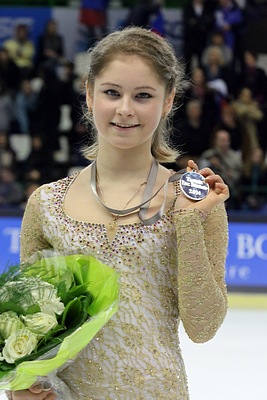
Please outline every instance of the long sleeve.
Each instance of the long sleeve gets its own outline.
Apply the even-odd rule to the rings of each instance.
[[[227,217],[224,206],[218,206],[204,218],[202,213],[197,210],[180,210],[175,215],[175,220],[178,250],[178,291],[179,311],[185,330],[192,341],[201,343],[210,340],[216,333],[223,321],[227,311],[227,293],[225,281],[225,263],[228,241],[228,226]]]
[[[46,240],[42,230],[44,216],[42,215],[40,194],[41,188],[38,188],[30,197],[27,204],[24,214],[22,223],[20,244],[21,242],[20,257],[22,262],[26,261],[27,259],[38,251],[51,248],[51,245]],[[47,380],[51,380],[51,383],[57,395],[57,400],[76,400],[75,394],[71,393],[70,389],[66,383],[56,375],[56,372],[48,375]]]
[[[51,248],[51,244],[47,242],[44,236],[42,226],[43,228],[43,217],[41,209],[40,192],[41,188],[38,188],[31,196],[28,201],[24,214],[22,222],[21,232],[20,239],[20,258],[22,262],[26,261],[27,259],[35,253],[42,250]]]

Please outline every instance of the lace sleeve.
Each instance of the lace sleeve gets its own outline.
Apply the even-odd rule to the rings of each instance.
[[[46,240],[43,233],[43,222],[41,206],[40,194],[41,188],[38,188],[31,196],[28,201],[23,217],[22,222],[20,237],[20,256],[21,262],[25,261],[31,256],[38,251],[51,248],[51,246]]]
[[[24,214],[22,222],[20,244],[21,242],[20,257],[22,262],[26,261],[31,256],[37,252],[42,250],[51,248],[51,244],[47,241],[43,232],[44,215],[43,214],[41,204],[41,198],[40,194],[42,189],[38,188],[31,196],[28,201]],[[57,376],[56,372],[49,375],[46,379],[50,380],[56,394],[58,400],[75,400],[76,398],[66,383]],[[41,381],[44,378],[40,378]]]
[[[227,311],[227,293],[225,281],[225,263],[228,241],[228,224],[227,217],[224,205],[220,205],[208,214],[204,214],[200,211],[195,209],[189,210],[179,210],[175,215],[175,221],[177,237],[178,251],[178,285],[179,311],[185,330],[190,338],[195,342],[201,343],[210,340],[216,333],[223,321]]]

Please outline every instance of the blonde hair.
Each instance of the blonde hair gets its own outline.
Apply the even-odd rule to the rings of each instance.
[[[165,86],[167,96],[174,90],[176,94],[175,99],[176,104],[183,91],[183,82],[184,74],[182,66],[178,61],[171,45],[163,38],[157,34],[149,30],[138,27],[128,27],[124,29],[116,31],[103,38],[93,47],[89,49],[88,56],[88,72],[87,76],[88,88],[93,89],[95,80],[99,75],[116,56],[121,54],[130,55],[136,55],[141,57],[149,63]],[[174,162],[179,155],[179,151],[171,147],[169,140],[170,132],[169,116],[162,118],[156,130],[152,141],[151,152],[155,159],[159,162]],[[83,154],[87,159],[91,160],[96,158],[98,153],[98,136],[94,126],[92,116],[88,110],[85,114],[86,122],[93,127],[92,132],[91,144],[83,149]]]

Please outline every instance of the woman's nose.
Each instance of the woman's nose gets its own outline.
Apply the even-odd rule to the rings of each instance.
[[[117,113],[123,116],[129,116],[133,115],[134,112],[132,103],[131,99],[125,96],[120,99],[117,109]]]

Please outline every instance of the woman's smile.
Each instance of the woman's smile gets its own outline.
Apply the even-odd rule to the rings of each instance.
[[[130,130],[134,128],[136,128],[140,126],[140,124],[130,124],[122,123],[112,122],[111,125],[112,125],[116,128],[121,131],[121,130],[125,131]]]

